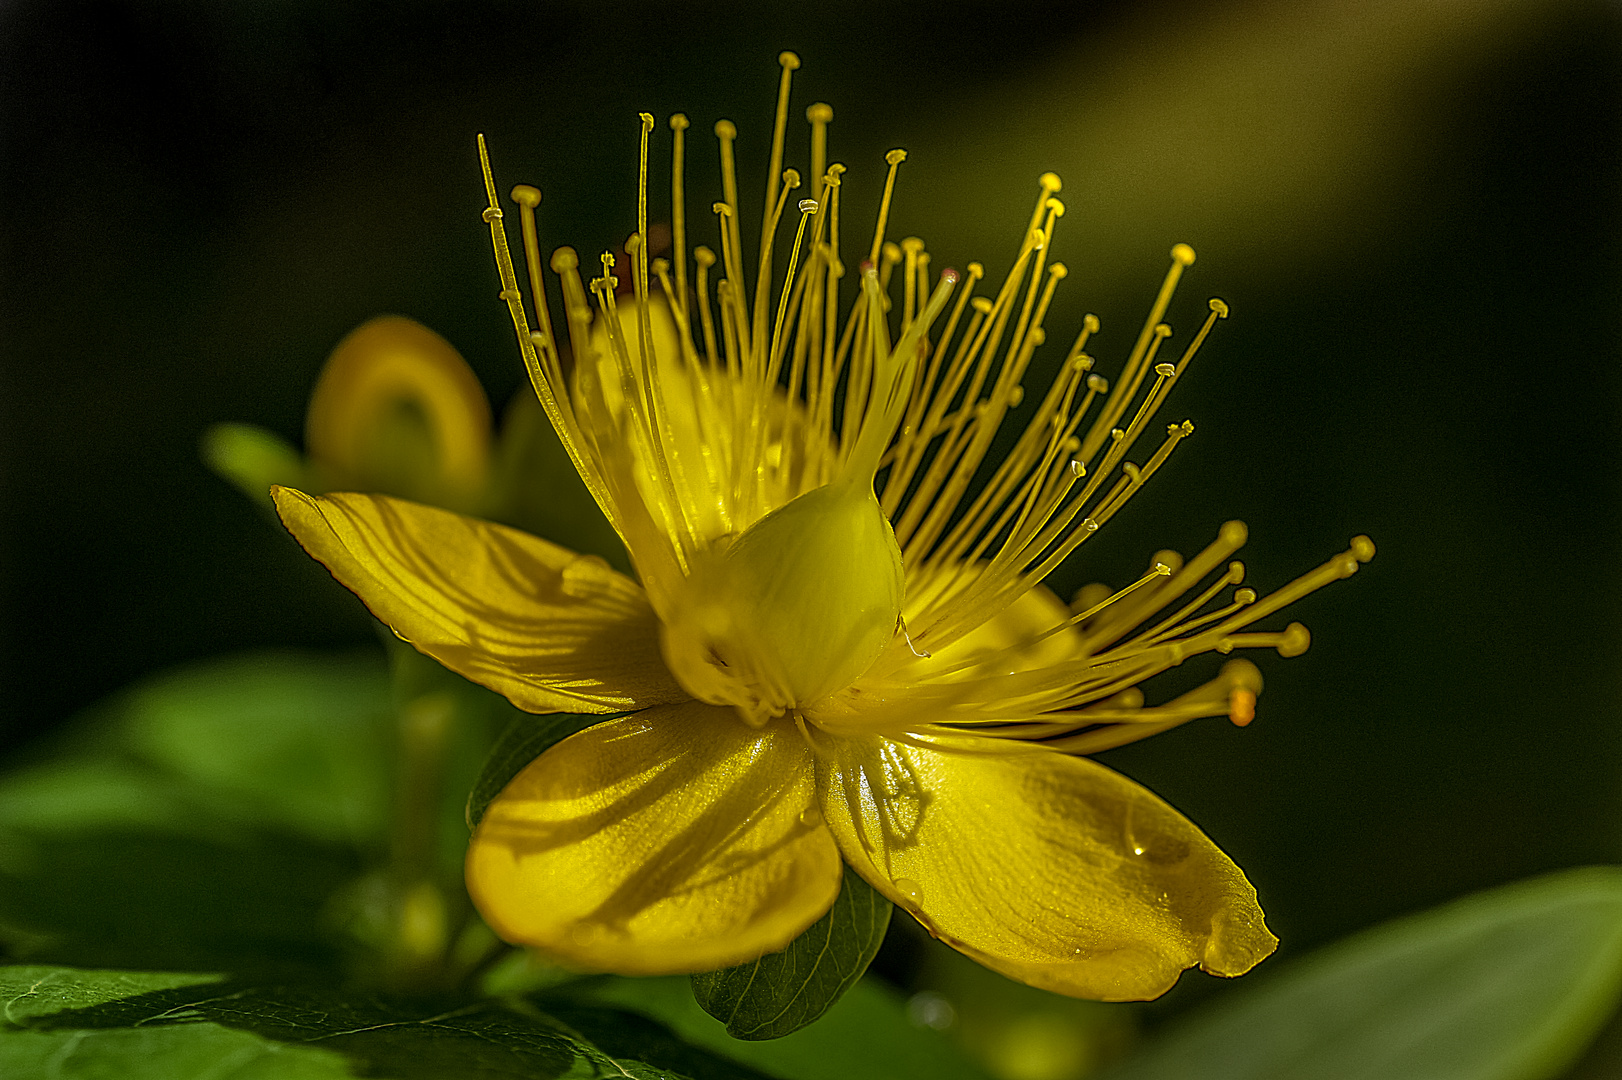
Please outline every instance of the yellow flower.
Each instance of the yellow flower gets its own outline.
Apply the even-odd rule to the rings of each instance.
[[[941,939],[1003,974],[1060,993],[1111,1000],[1154,997],[1190,966],[1237,976],[1274,950],[1251,884],[1197,828],[1144,788],[1084,756],[1207,715],[1249,722],[1261,679],[1249,662],[1231,660],[1212,681],[1169,702],[1147,706],[1137,684],[1196,655],[1264,645],[1290,656],[1307,647],[1305,628],[1250,633],[1244,628],[1372,557],[1367,539],[1265,599],[1242,585],[1244,526],[1229,522],[1210,547],[1186,562],[1167,552],[1129,588],[1066,605],[1039,582],[1117,512],[1193,428],[1177,423],[1138,464],[1127,458],[1224,308],[1218,300],[1178,360],[1159,359],[1172,332],[1160,321],[1193,252],[1183,245],[1112,389],[1084,350],[1099,324],[1089,315],[1040,398],[1022,390],[1063,265],[1048,260],[1062,206],[1048,174],[1011,269],[993,294],[974,295],[983,268],[932,277],[922,241],[886,242],[884,225],[903,152],[891,151],[881,207],[854,296],[842,284],[841,166],[824,164],[827,105],[812,106],[811,198],[789,202],[801,179],[782,165],[792,54],[785,54],[756,272],[746,279],[729,122],[721,122],[720,258],[700,246],[689,290],[683,191],[686,117],[673,116],[672,261],[649,260],[646,200],[650,115],[642,114],[641,196],[625,299],[605,255],[594,322],[572,249],[555,253],[574,360],[571,378],[551,326],[536,239],[534,188],[515,188],[539,327],[530,331],[487,164],[490,223],[503,289],[537,395],[586,483],[630,552],[640,581],[520,531],[377,495],[275,493],[283,519],[306,548],[416,648],[533,712],[624,713],[559,742],[521,772],[487,810],[468,852],[467,883],[481,911],[499,934],[585,968],[643,974],[712,970],[782,948],[830,908],[846,864]],[[774,246],[784,212],[798,213],[783,289],[771,289]],[[1006,414],[1029,414],[1017,439],[996,439]]]

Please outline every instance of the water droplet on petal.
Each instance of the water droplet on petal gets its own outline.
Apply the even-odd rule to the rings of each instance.
[[[822,815],[819,808],[813,806],[805,809],[799,813],[798,818],[799,823],[803,826],[810,827],[821,823],[822,819]]]
[[[921,891],[917,882],[908,878],[896,878],[893,882],[896,889],[909,901],[914,904],[918,903],[921,899]]]

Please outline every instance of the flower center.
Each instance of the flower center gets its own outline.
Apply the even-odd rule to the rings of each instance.
[[[869,483],[857,479],[813,489],[766,515],[728,545],[715,549],[693,569],[673,617],[665,623],[663,641],[667,665],[686,689],[700,699],[736,706],[745,719],[756,724],[792,709],[806,707],[850,685],[868,669],[893,638],[900,616],[904,581],[900,550]]]

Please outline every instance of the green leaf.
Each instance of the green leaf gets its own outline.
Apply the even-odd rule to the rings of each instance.
[[[916,1024],[908,1017],[906,1005],[895,993],[873,978],[861,980],[815,1024],[780,1039],[761,1041],[735,1040],[695,1002],[687,976],[640,978],[603,977],[577,981],[536,999],[550,1012],[580,1027],[566,1010],[568,1002],[631,1010],[656,1019],[685,1041],[785,1080],[985,1080],[985,1075],[938,1032]]]
[[[605,714],[554,713],[542,715],[519,714],[498,739],[473,785],[466,804],[466,818],[469,829],[476,827],[490,803],[520,771],[547,749],[574,733],[629,713]]]
[[[17,957],[104,966],[306,970],[340,965],[340,941],[328,918],[331,896],[360,873],[366,852],[383,848],[389,811],[392,714],[386,669],[376,654],[338,658],[273,653],[231,658],[160,676],[119,695],[73,725],[51,757],[0,778],[0,944]]]
[[[694,996],[702,1008],[725,1025],[727,1033],[738,1039],[757,1040],[781,1038],[816,1021],[862,976],[883,943],[893,906],[847,867],[833,908],[780,952],[768,954],[748,964],[690,977]]]
[[[1622,988],[1622,870],[1617,867],[1571,870],[1466,897],[1449,905],[1374,928],[1254,984],[1160,1039],[1113,1073],[1109,1080],[1454,1080],[1548,1080],[1571,1064],[1615,1007]]]
[[[628,1077],[643,1080],[762,1080],[762,1074],[680,1041],[661,1025],[638,1016],[602,1006],[576,1008],[567,1020],[518,1001],[399,1000],[376,997],[344,998],[322,988],[241,983],[206,974],[99,971],[54,967],[0,968],[0,1074],[9,1080],[104,1075],[127,1080],[340,1080],[383,1076],[396,1080],[547,1080],[562,1078]],[[610,1034],[611,1048],[582,1033],[584,1029]]]
[[[216,423],[205,430],[201,439],[200,452],[202,459],[213,471],[239,488],[262,509],[271,510],[269,490],[274,483],[302,488],[308,481],[308,472],[302,455],[283,439],[273,433],[253,425],[238,423]]]

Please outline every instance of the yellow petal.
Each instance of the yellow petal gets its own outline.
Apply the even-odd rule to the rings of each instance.
[[[304,548],[364,601],[373,614],[421,651],[469,679],[501,693],[520,708],[533,712],[610,712],[687,699],[660,659],[656,621],[639,586],[596,557],[582,556],[521,531],[387,496],[341,493],[315,497],[286,487],[272,490],[282,520]]]
[[[1137,1000],[1159,996],[1190,966],[1227,976],[1240,975],[1273,951],[1277,941],[1265,927],[1254,890],[1237,867],[1192,824],[1146,789],[1092,761],[1034,747],[1003,749],[993,740],[964,736],[920,749],[877,738],[831,740],[831,755],[817,763],[825,813],[847,861],[891,900],[911,912],[936,936],[1002,974],[1057,993],[1103,1000]]]
[[[689,703],[654,708],[587,729],[555,745],[517,776],[489,807],[473,839],[467,861],[468,888],[485,919],[504,939],[535,946],[577,967],[631,974],[678,973],[718,969],[782,948],[829,909],[840,887],[839,851],[816,811],[812,754],[791,725],[780,722],[756,729],[742,723],[731,708]]]

